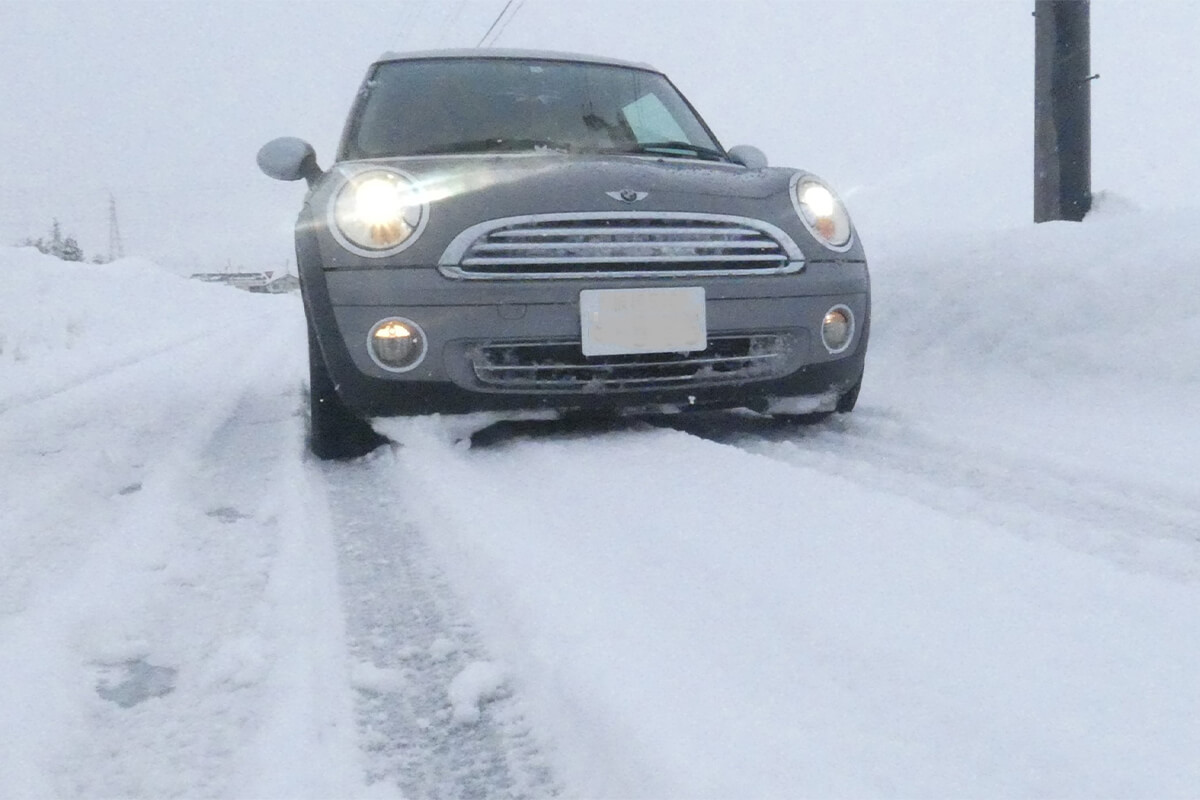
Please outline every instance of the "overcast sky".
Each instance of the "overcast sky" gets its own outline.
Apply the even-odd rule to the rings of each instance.
[[[278,135],[297,135],[312,142],[327,167],[355,89],[370,61],[384,50],[476,45],[508,0],[0,0],[0,243],[44,234],[56,217],[90,255],[108,252],[108,196],[115,198],[126,252],[153,258],[179,271],[231,268],[281,269],[292,260],[291,227],[303,194],[301,185],[273,182],[258,172],[253,158],[261,144]],[[673,77],[727,146],[747,142],[765,148],[773,163],[803,166],[834,180],[855,210],[880,226],[954,221],[956,214],[988,214],[999,225],[1020,223],[1031,215],[1033,0],[840,0],[657,0],[518,0],[495,45],[592,52],[654,63]],[[1190,192],[1197,176],[1191,145],[1200,122],[1195,13],[1188,0],[1106,0],[1093,4],[1093,68],[1103,76],[1094,86],[1096,186],[1152,203],[1156,194]],[[923,164],[962,163],[961,179],[993,182],[996,202],[988,207],[958,208],[951,186],[923,186]],[[1162,17],[1162,37],[1154,52],[1124,44],[1120,31],[1133,15]],[[1131,102],[1148,79],[1179,94],[1179,107],[1160,125],[1156,109]],[[885,209],[903,188],[929,201]],[[1121,117],[1106,112],[1105,92],[1122,92]]]

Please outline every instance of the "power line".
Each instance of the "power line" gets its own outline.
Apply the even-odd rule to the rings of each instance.
[[[500,12],[479,42],[475,47],[482,47],[484,43],[492,33],[513,4],[514,0],[508,0]]]
[[[489,46],[499,40],[504,33],[508,26],[523,6],[525,0],[516,0],[516,5],[512,12],[500,27]]]

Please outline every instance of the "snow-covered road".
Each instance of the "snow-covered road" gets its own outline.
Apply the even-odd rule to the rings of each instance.
[[[347,797],[368,794],[368,783],[381,781],[376,796],[430,797],[543,796],[553,786],[511,701],[483,723],[470,718],[481,700],[506,693],[475,636],[406,525],[394,502],[369,490],[379,481],[361,466],[324,466],[305,459],[304,364],[292,345],[304,332],[295,297],[248,303],[229,289],[196,291],[176,278],[157,274],[151,283],[190,295],[181,307],[163,309],[149,293],[133,302],[129,323],[166,334],[180,312],[211,320],[165,346],[138,346],[145,336],[130,337],[116,354],[89,347],[94,362],[67,376],[49,368],[28,375],[33,391],[10,383],[0,423],[0,446],[7,468],[0,477],[4,511],[0,537],[0,785],[6,797]],[[16,322],[12,350],[53,344]],[[82,342],[103,342],[105,323],[71,320]],[[34,281],[56,282],[56,263],[24,255],[46,271]],[[74,297],[39,309],[71,315]],[[17,374],[34,368],[23,353],[10,365]]]
[[[181,280],[144,263],[72,267],[28,251],[0,250],[0,709],[0,795],[6,797],[669,797],[924,796],[1189,797],[1200,783],[1200,494],[1195,487],[1200,367],[1163,344],[1200,330],[1194,248],[1179,215],[1175,243],[1130,286],[1121,244],[1147,221],[1134,212],[1115,213],[1080,226],[1043,228],[914,251],[883,245],[875,268],[878,313],[869,381],[855,414],[806,429],[730,414],[595,424],[551,422],[491,428],[468,442],[452,421],[429,418],[378,423],[397,443],[353,464],[319,464],[304,455],[304,324],[296,297],[259,297]],[[1028,291],[1083,248],[1088,254],[1064,321],[1062,287]],[[1172,315],[1146,323],[1164,295],[1173,297]]]
[[[335,645],[343,636],[329,526],[321,524],[319,484],[302,463],[301,383],[292,359],[280,361],[293,331],[267,306],[166,347],[90,352],[99,363],[44,394],[23,397],[0,414],[0,442],[7,468],[0,479],[4,504],[0,637],[0,706],[5,707],[0,773],[7,797],[224,795],[247,787],[282,796],[293,783],[337,795],[355,771],[353,725],[346,708],[346,665]],[[213,304],[173,312],[212,312]]]
[[[409,434],[397,465],[398,486],[419,487],[421,517],[483,624],[538,706],[535,719],[553,742],[572,742],[569,781],[587,796],[783,797],[795,786],[801,796],[1076,796],[1187,795],[1197,784],[1197,664],[1193,630],[1200,619],[1196,579],[1200,501],[1183,497],[1166,511],[1136,493],[1122,500],[1082,476],[1078,494],[1100,494],[1108,506],[1073,501],[1061,485],[1062,465],[964,447],[927,448],[929,437],[897,433],[905,422],[868,409],[834,429],[769,436],[718,426],[720,442],[672,430],[636,429],[586,437],[534,437],[467,452],[427,435]],[[598,764],[589,754],[618,751]],[[1145,511],[1145,526],[1127,527]]]

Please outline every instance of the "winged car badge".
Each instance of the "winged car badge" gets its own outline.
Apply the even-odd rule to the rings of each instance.
[[[628,203],[632,203],[640,201],[644,199],[648,196],[648,192],[636,191],[625,189],[625,190],[606,192],[606,195],[613,199]]]

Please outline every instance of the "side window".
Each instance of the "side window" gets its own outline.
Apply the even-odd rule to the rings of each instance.
[[[623,107],[622,114],[639,143],[646,143],[672,141],[689,141],[688,137],[667,108],[654,93],[650,93]]]

